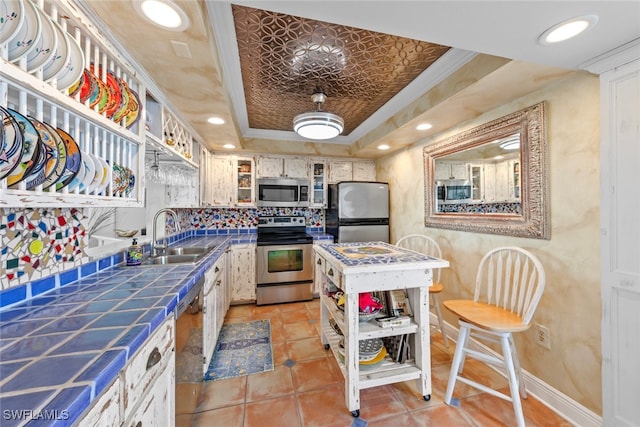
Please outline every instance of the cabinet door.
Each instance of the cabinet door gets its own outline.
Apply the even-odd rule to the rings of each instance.
[[[259,156],[257,163],[257,176],[270,178],[271,177],[281,177],[283,173],[283,159],[279,157],[273,157]]]
[[[248,245],[232,245],[231,254],[231,302],[244,302],[255,301],[256,297],[256,275],[255,271],[256,255],[256,245],[246,244]]]
[[[210,191],[210,200],[212,205],[217,206],[231,206],[233,203],[233,195],[234,189],[232,165],[230,159],[227,157],[212,156],[210,159],[209,183],[211,188]]]
[[[376,166],[375,162],[371,161],[354,161],[353,164],[353,173],[352,173],[354,181],[376,181]]]
[[[329,165],[329,183],[335,183],[343,181],[349,181],[353,179],[353,163],[350,161],[331,161]]]
[[[238,206],[255,206],[255,166],[253,158],[238,158],[236,162],[235,196],[235,204]]]
[[[484,200],[487,202],[494,202],[496,199],[496,187],[495,183],[496,171],[496,164],[484,164]]]
[[[170,427],[174,426],[175,420],[175,358],[171,358],[171,360],[167,366],[163,375],[157,379],[151,390],[144,398],[141,404],[124,425],[132,427],[147,426]],[[118,425],[116,424],[104,424],[107,425]]]
[[[451,176],[452,176],[456,179],[469,179],[469,177],[468,164],[463,162],[451,162],[450,164],[451,172]]]
[[[101,395],[93,404],[87,413],[80,420],[77,425],[80,426],[93,426],[97,427],[108,426],[116,426],[121,424],[120,419],[119,391],[120,387],[120,380],[117,378]]]
[[[203,306],[202,310],[203,314],[202,321],[202,337],[203,359],[203,375],[207,371],[215,346],[217,336],[216,313],[216,300],[215,283],[216,275],[213,268],[205,272],[205,282],[203,290]]]
[[[502,162],[496,164],[495,181],[495,200],[499,202],[503,202],[510,199],[509,172],[509,166],[508,162]]]
[[[326,208],[327,181],[326,176],[326,166],[325,162],[319,161],[312,161],[310,170],[311,176],[312,193],[311,198],[311,207],[322,208]]]
[[[301,178],[308,179],[309,174],[309,170],[308,165],[309,165],[308,158],[302,157],[293,157],[289,158],[284,158],[284,176],[291,178]]]
[[[472,187],[472,201],[479,201],[483,200],[484,196],[484,180],[483,165],[473,165],[473,164],[469,166],[470,174],[470,179]]]

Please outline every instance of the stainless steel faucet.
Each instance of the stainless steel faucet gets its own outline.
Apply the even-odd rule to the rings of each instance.
[[[164,254],[168,245],[166,243],[160,244],[157,240],[157,220],[159,216],[163,213],[170,214],[173,218],[175,226],[174,228],[176,232],[180,231],[179,219],[177,213],[171,209],[167,208],[163,208],[156,212],[153,221],[152,244],[151,253],[152,251],[152,256],[156,256]]]

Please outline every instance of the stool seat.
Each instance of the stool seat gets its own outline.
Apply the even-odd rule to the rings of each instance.
[[[443,291],[443,285],[440,283],[438,283],[434,282],[430,288],[429,286],[429,292],[432,293],[439,293]]]
[[[446,308],[455,314],[462,320],[481,328],[496,332],[519,332],[529,329],[530,324],[524,324],[522,316],[516,314],[508,310],[490,304],[468,300],[447,300],[442,303]]]

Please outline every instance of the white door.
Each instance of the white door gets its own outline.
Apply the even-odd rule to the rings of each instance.
[[[640,193],[638,185],[640,181],[640,91],[640,59],[601,75],[601,171],[602,175],[601,206],[602,237],[601,242],[601,281],[603,305],[602,327],[603,425],[609,427],[621,427],[640,426],[640,332]]]

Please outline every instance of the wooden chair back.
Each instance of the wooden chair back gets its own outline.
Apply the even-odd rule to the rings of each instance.
[[[544,291],[545,285],[545,273],[541,263],[535,255],[519,247],[499,247],[488,252],[482,259],[477,273],[474,296],[474,301],[495,305],[519,315],[523,318],[523,324],[528,325],[531,320]]]
[[[420,234],[410,234],[399,239],[395,245],[400,247],[418,252],[431,257],[442,258],[442,253],[440,248],[436,241],[430,237]],[[440,269],[438,268],[433,270],[433,283],[440,283]]]

